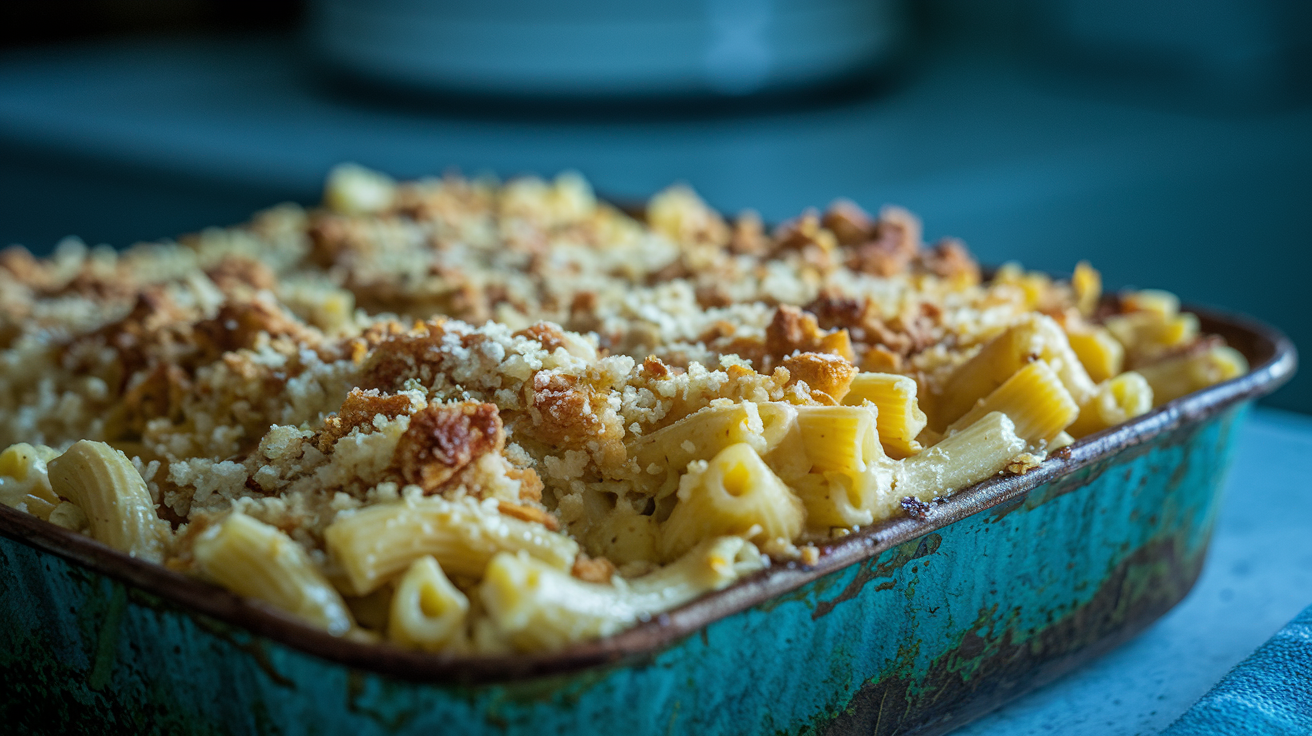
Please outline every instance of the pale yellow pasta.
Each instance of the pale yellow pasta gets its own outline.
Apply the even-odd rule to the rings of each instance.
[[[1067,330],[1067,338],[1073,350],[1093,381],[1100,383],[1121,373],[1124,365],[1125,350],[1122,344],[1104,327],[1093,325],[1085,325]]]
[[[1180,301],[1176,295],[1167,291],[1156,289],[1143,289],[1124,293],[1120,297],[1123,309],[1128,312],[1139,312],[1150,313],[1164,319],[1170,318],[1179,314]]]
[[[947,437],[937,444],[910,458],[903,461],[895,483],[894,491],[898,498],[909,496],[925,501],[942,496],[995,475],[1025,449],[1027,442],[1016,434],[1013,422],[1002,412],[993,412],[966,428]]]
[[[64,453],[48,463],[50,483],[54,493],[78,506],[86,515],[92,538],[127,554],[154,562],[162,561],[169,525],[158,517],[153,500],[140,474],[124,454],[104,443],[84,440],[75,443]]]
[[[894,374],[862,372],[853,379],[849,392],[843,399],[843,405],[859,406],[868,401],[877,407],[877,423],[879,438],[887,454],[894,458],[904,458],[919,452],[922,448],[916,438],[927,425],[927,417],[918,404],[916,381],[908,377]]]
[[[48,462],[59,455],[58,451],[43,445],[34,446],[26,443],[18,443],[10,446],[0,453],[0,503],[25,511],[48,521],[51,514],[60,503],[60,499],[51,489],[47,466]]]
[[[1051,367],[1042,360],[1032,362],[1019,370],[968,413],[953,423],[949,430],[960,430],[975,423],[986,415],[995,411],[1004,413],[1013,421],[1016,434],[1031,444],[1045,447],[1075,420],[1079,413],[1079,408]]]
[[[1054,371],[1077,405],[1087,400],[1095,392],[1095,385],[1068,342],[1065,334],[1053,319],[1044,315],[1031,314],[1026,316],[989,342],[973,357],[955,370],[938,394],[938,399],[935,404],[936,414],[930,417],[932,426],[940,428],[951,424],[975,406],[976,402],[990,394],[1025,365],[1036,359],[1044,360]]]
[[[1086,317],[1091,316],[1096,310],[1100,300],[1102,286],[1100,273],[1086,261],[1081,261],[1076,265],[1071,281],[1071,286],[1074,294],[1077,310]]]
[[[1040,303],[1043,297],[1049,290],[1052,284],[1051,278],[1044,273],[1027,271],[1017,262],[1008,262],[998,269],[994,277],[994,283],[1007,284],[1019,288],[1025,299],[1025,305],[1027,309],[1033,309]]]
[[[67,501],[62,501],[49,512],[48,521],[57,526],[81,533],[86,533],[89,528],[89,519],[79,506]]]
[[[1248,364],[1243,355],[1233,348],[1223,345],[1214,345],[1202,352],[1172,358],[1138,368],[1137,372],[1143,376],[1151,387],[1154,406],[1158,406],[1192,392],[1244,374],[1248,371]]]
[[[755,547],[737,536],[704,540],[677,561],[645,577],[612,585],[584,582],[525,554],[500,553],[490,562],[478,594],[498,634],[514,648],[523,651],[552,650],[573,642],[614,634],[642,618],[676,607],[706,592],[723,588],[742,576],[763,568],[764,560]]]
[[[1153,391],[1147,380],[1138,372],[1128,371],[1100,384],[1098,391],[1080,410],[1078,418],[1067,430],[1072,436],[1077,438],[1089,435],[1146,413],[1153,407]]]
[[[627,503],[618,503],[614,509],[595,515],[589,515],[589,519],[596,519],[589,524],[585,539],[588,548],[619,565],[634,562],[652,560],[658,557],[659,522],[655,516],[640,513]]]
[[[1144,311],[1108,317],[1104,323],[1108,331],[1123,345],[1134,359],[1141,361],[1152,358],[1161,353],[1184,347],[1197,341],[1200,330],[1197,317],[1190,313],[1184,313],[1165,315],[1157,311]],[[1137,366],[1132,360],[1131,365]]]
[[[414,561],[400,580],[391,599],[387,635],[393,641],[403,646],[429,651],[440,650],[462,635],[470,601],[446,576],[433,556],[424,556]]]
[[[277,528],[235,511],[199,535],[192,548],[195,561],[207,576],[237,594],[262,601],[338,636],[349,633],[355,624],[344,601],[303,547]]]
[[[804,449],[812,465],[811,472],[821,473],[833,471],[855,474],[863,473],[867,466],[885,456],[879,438],[877,427],[877,408],[873,405],[860,406],[802,406],[797,409],[799,426]]]
[[[814,528],[826,528],[836,526],[848,527],[866,525],[873,521],[873,514],[860,508],[859,500],[856,496],[858,490],[851,475],[840,473],[810,473],[790,482],[791,487],[806,509],[807,524]]]
[[[807,523],[814,528],[865,526],[873,522],[875,510],[891,488],[893,463],[885,454],[879,440],[877,425],[878,410],[872,403],[859,406],[798,406],[798,421],[805,451],[811,463],[811,471],[804,476],[787,479],[807,510]]]
[[[408,496],[402,501],[375,505],[340,517],[324,531],[328,550],[345,575],[344,589],[352,595],[364,595],[405,571],[417,558],[432,555],[448,574],[478,578],[492,556],[501,551],[523,551],[557,568],[569,569],[578,553],[578,543],[569,537],[546,529],[541,525],[499,514],[494,504],[482,505],[472,499],[448,500],[440,496],[422,497]]]
[[[676,504],[661,530],[662,560],[672,560],[708,538],[731,535],[742,536],[758,544],[781,541],[787,543],[799,535],[805,523],[805,507],[791,490],[767,465],[750,445],[742,442],[725,448],[709,461],[693,461],[680,481]]]
[[[788,479],[796,477],[810,471],[813,463],[806,451],[801,428],[798,418],[799,407],[784,403],[771,402],[758,405],[766,431],[767,445],[762,457],[773,471],[782,478]]]
[[[822,530],[837,527],[851,528],[865,526],[889,514],[892,491],[898,463],[886,457],[869,464],[864,472],[857,474],[838,472],[810,473],[790,482],[805,507],[807,524],[813,529]]]
[[[396,195],[396,182],[386,175],[354,164],[342,164],[333,168],[326,181],[324,195],[324,204],[335,211],[345,214],[363,214],[382,211],[392,206]]]
[[[705,540],[673,562],[640,577],[631,579],[617,579],[617,583],[627,589],[630,600],[647,612],[657,612],[672,609],[687,602],[708,591],[721,589],[739,578],[762,569],[767,565],[767,559],[754,544],[738,536],[726,536]]]
[[[783,439],[794,429],[795,411],[790,405],[779,403],[726,402],[710,405],[668,426],[639,438],[628,446],[628,456],[636,462],[640,471],[639,482],[658,496],[673,491],[677,486],[679,474],[694,460],[707,460],[732,444],[746,443],[764,457],[779,447],[781,459],[786,461],[789,456]]]

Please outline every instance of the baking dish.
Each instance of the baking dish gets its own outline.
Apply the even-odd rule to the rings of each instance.
[[[1206,332],[1220,334],[1251,361],[1251,373],[1182,398],[1062,450],[1029,474],[991,479],[904,517],[870,527],[824,546],[817,564],[777,566],[616,636],[549,654],[470,658],[429,655],[338,639],[203,583],[136,560],[19,512],[0,508],[0,660],[9,676],[3,716],[13,727],[145,733],[581,733],[943,733],[1127,640],[1183,598],[1201,570],[1233,438],[1250,402],[1288,381],[1298,362],[1293,346],[1279,331],[1244,318],[1195,309]]]

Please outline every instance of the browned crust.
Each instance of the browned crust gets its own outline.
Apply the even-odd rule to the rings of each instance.
[[[389,420],[401,415],[409,413],[411,402],[407,396],[383,394],[376,389],[364,390],[354,387],[348,395],[337,414],[327,417],[324,422],[324,427],[316,439],[317,447],[324,452],[329,452],[336,442],[358,428],[370,431],[376,416],[382,416]]]
[[[405,483],[418,485],[427,493],[434,492],[483,454],[498,453],[504,448],[505,436],[497,406],[481,402],[462,402],[447,404],[434,402],[412,415],[410,423],[397,445],[391,462]]]
[[[782,359],[780,365],[790,372],[789,386],[803,381],[811,392],[814,399],[826,404],[837,404],[848,393],[850,386],[858,371],[852,363],[838,355],[818,353],[803,353]]]
[[[604,557],[593,558],[581,552],[577,557],[570,573],[575,577],[584,581],[602,584],[609,584],[616,571],[615,565],[608,559]]]
[[[498,511],[505,515],[525,521],[540,524],[552,531],[557,531],[561,528],[558,519],[551,513],[540,507],[513,503],[506,501],[498,501]]]

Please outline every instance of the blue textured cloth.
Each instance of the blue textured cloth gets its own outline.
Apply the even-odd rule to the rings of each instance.
[[[1163,732],[1163,736],[1225,736],[1255,734],[1275,736],[1305,736],[1312,733],[1312,607],[1308,607],[1249,658],[1239,664],[1177,721]]]

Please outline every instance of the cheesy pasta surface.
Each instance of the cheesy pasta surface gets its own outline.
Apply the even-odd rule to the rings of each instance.
[[[899,515],[992,476],[1033,470],[1049,451],[1248,369],[1242,355],[1210,336],[1164,291],[1137,291],[1104,300],[1097,272],[1082,263],[1068,282],[1005,265],[988,281],[961,242],[922,243],[919,221],[890,206],[875,216],[842,201],[768,229],[750,211],[727,221],[683,186],[657,194],[639,219],[599,201],[578,175],[500,182],[453,177],[407,182],[347,164],[331,172],[321,207],[275,206],[242,225],[117,251],[66,240],[45,260],[16,247],[0,252],[0,449],[0,501],[135,556],[216,583],[331,633],[428,651],[495,652],[551,649],[615,632],[780,561],[813,562],[827,540]]]

